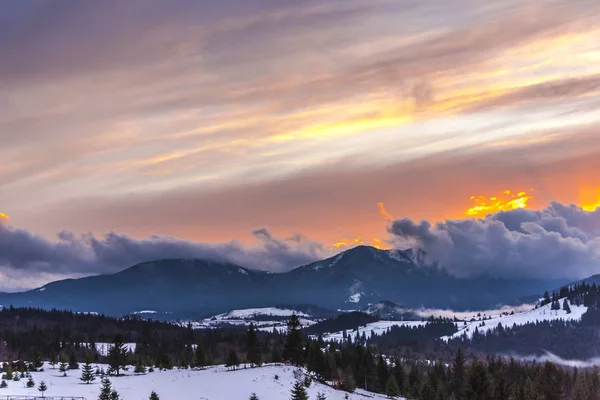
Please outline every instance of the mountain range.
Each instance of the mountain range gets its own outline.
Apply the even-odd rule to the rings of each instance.
[[[170,259],[141,263],[114,274],[56,281],[39,288],[19,293],[0,293],[0,304],[5,305],[66,309],[82,312],[94,312],[117,316],[147,310],[177,318],[201,317],[234,309],[272,306],[278,304],[310,304],[334,310],[359,309],[367,305],[386,300],[406,307],[449,308],[456,310],[478,310],[515,302],[519,298],[559,286],[567,282],[553,280],[502,279],[483,276],[472,278],[457,278],[438,268],[425,265],[422,252],[410,250],[381,250],[367,246],[358,246],[330,258],[311,263],[284,273],[272,273],[254,270],[233,264],[199,259]]]

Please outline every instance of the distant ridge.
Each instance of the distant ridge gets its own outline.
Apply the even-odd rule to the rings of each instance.
[[[0,304],[7,305],[68,309],[84,312],[97,312],[109,315],[124,315],[143,310],[155,310],[157,315],[169,315],[173,318],[185,317],[202,317],[235,309],[272,306],[276,304],[309,304],[327,309],[358,309],[385,300],[411,308],[426,307],[431,308],[482,309],[513,302],[518,298],[565,283],[540,280],[498,279],[484,277],[461,279],[451,276],[444,271],[424,264],[422,253],[409,250],[382,250],[367,246],[358,246],[331,257],[302,266],[285,273],[272,274],[229,263],[197,259],[168,259],[138,264],[115,274],[57,281],[27,292],[0,294]]]

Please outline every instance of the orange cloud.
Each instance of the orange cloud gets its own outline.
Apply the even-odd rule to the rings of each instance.
[[[500,195],[487,198],[484,196],[471,196],[470,199],[474,202],[474,206],[466,210],[465,215],[476,217],[486,215],[492,213],[520,208],[527,208],[529,201],[534,197],[521,190],[516,194],[510,190],[506,190]],[[535,189],[529,189],[532,191]]]
[[[395,219],[392,215],[387,212],[382,202],[378,202],[377,205],[380,211],[380,214],[383,216],[388,220],[393,220]]]
[[[0,213],[0,221],[5,220],[7,221],[11,219],[8,217],[9,216],[3,213]]]

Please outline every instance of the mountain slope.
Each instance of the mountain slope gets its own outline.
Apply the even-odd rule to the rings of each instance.
[[[518,280],[506,280],[484,277],[461,279],[449,275],[443,270],[425,265],[422,254],[414,251],[380,250],[366,246],[359,246],[327,259],[299,267],[289,272],[276,274],[251,270],[237,265],[204,260],[163,260],[139,264],[115,274],[59,281],[48,284],[41,288],[22,293],[0,294],[0,304],[68,309],[85,312],[97,312],[113,315],[121,315],[144,310],[152,310],[160,314],[171,313],[173,318],[198,317],[244,308],[267,307],[279,304],[310,304],[331,309],[360,309],[369,304],[387,300],[408,307],[426,307],[463,309],[483,309],[510,302],[525,295],[559,285],[565,282]]]

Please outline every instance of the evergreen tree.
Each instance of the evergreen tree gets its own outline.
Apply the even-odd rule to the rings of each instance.
[[[155,391],[152,391],[150,395],[149,400],[159,400],[159,397]]]
[[[194,367],[199,368],[203,368],[206,364],[206,357],[204,352],[201,346],[197,345],[195,352],[194,361]]]
[[[111,400],[112,386],[110,380],[105,376],[102,380],[101,382],[102,384],[99,397],[98,396],[98,400]]]
[[[356,389],[356,384],[353,371],[351,365],[347,365],[345,371],[344,371],[341,383],[341,389],[348,392],[354,392]]]
[[[262,356],[260,348],[260,344],[258,340],[255,328],[253,323],[251,323],[248,330],[247,335],[246,349],[247,351],[247,360],[250,362],[251,366],[260,366],[262,362]]]
[[[571,400],[586,400],[591,397],[586,382],[584,373],[579,373],[576,379],[571,396]]]
[[[479,361],[475,360],[471,365],[466,375],[466,381],[464,389],[464,399],[469,400],[486,400],[490,399],[490,383],[485,366]]]
[[[294,386],[291,393],[292,393],[291,400],[308,400],[308,396],[305,388],[303,384],[299,381],[297,381],[294,385]]]
[[[49,364],[52,366],[53,370],[58,363],[58,358],[55,352],[53,350],[50,355],[50,357]]]
[[[113,346],[109,349],[107,360],[110,367],[110,372],[114,372],[118,376],[120,375],[120,371],[123,367],[127,365],[127,356],[128,352],[122,339],[121,335],[116,335],[114,339]]]
[[[404,370],[401,362],[399,358],[396,358],[395,363],[394,361],[393,374],[395,379],[400,393],[403,393],[404,387],[404,383],[405,379]]]
[[[110,397],[110,400],[120,400],[120,397],[117,391],[116,390],[112,390]]]
[[[1,377],[4,379],[8,380],[12,380],[13,378],[13,371],[11,363],[8,363],[4,369],[5,374]]]
[[[556,366],[548,361],[546,361],[542,367],[536,379],[536,389],[540,400],[561,400],[562,396],[562,389],[560,371]]]
[[[316,400],[327,400],[326,395],[322,392],[321,392],[317,393],[317,395]]]
[[[135,364],[134,373],[137,374],[142,374],[146,373],[146,368],[143,363],[141,357],[138,357]]]
[[[385,391],[386,395],[392,398],[400,396],[400,390],[398,386],[397,382],[394,376],[395,375],[390,375],[386,385],[386,389]]]
[[[301,325],[297,315],[293,313],[287,325],[287,334],[284,346],[283,358],[290,361],[294,365],[300,366],[303,365],[303,350],[302,335],[300,329]]]
[[[45,391],[47,391],[47,387],[46,383],[42,380],[39,385],[38,387],[38,391],[40,391],[42,396],[43,398],[44,396]]]
[[[239,366],[240,362],[236,351],[233,348],[229,350],[229,351],[226,362],[226,366],[227,368],[231,368],[234,370]]]
[[[494,393],[493,400],[504,400],[509,398],[509,389],[504,368],[501,368],[494,372],[495,382],[494,389]]]
[[[43,367],[43,362],[39,351],[37,349],[32,352],[32,369],[35,371]]]
[[[6,381],[7,380],[2,380],[2,382],[0,384],[0,388],[6,388],[8,385]]]
[[[62,375],[65,377],[67,376],[68,364],[67,358],[63,352],[60,356],[59,371],[64,374]]]
[[[382,393],[385,389],[389,378],[389,373],[386,361],[385,360],[382,355],[379,355],[378,360],[377,367],[378,387],[378,391]]]
[[[90,360],[91,362],[89,355],[86,359],[85,363],[82,368],[82,373],[80,379],[82,381],[87,384],[88,384],[95,380],[95,374],[92,366]]]
[[[463,352],[461,348],[459,347],[454,357],[452,364],[452,371],[451,390],[455,395],[457,399],[462,399],[465,379],[465,368],[466,360]]]
[[[35,386],[35,382],[34,382],[32,377],[29,377],[29,378],[26,384],[27,388],[31,388]]]
[[[568,301],[566,297],[563,302],[562,309],[568,314],[572,313]]]
[[[255,393],[252,393],[249,400],[259,400],[259,399]]]
[[[69,358],[69,362],[68,369],[79,369],[79,366],[76,353],[74,349],[70,352]]]

